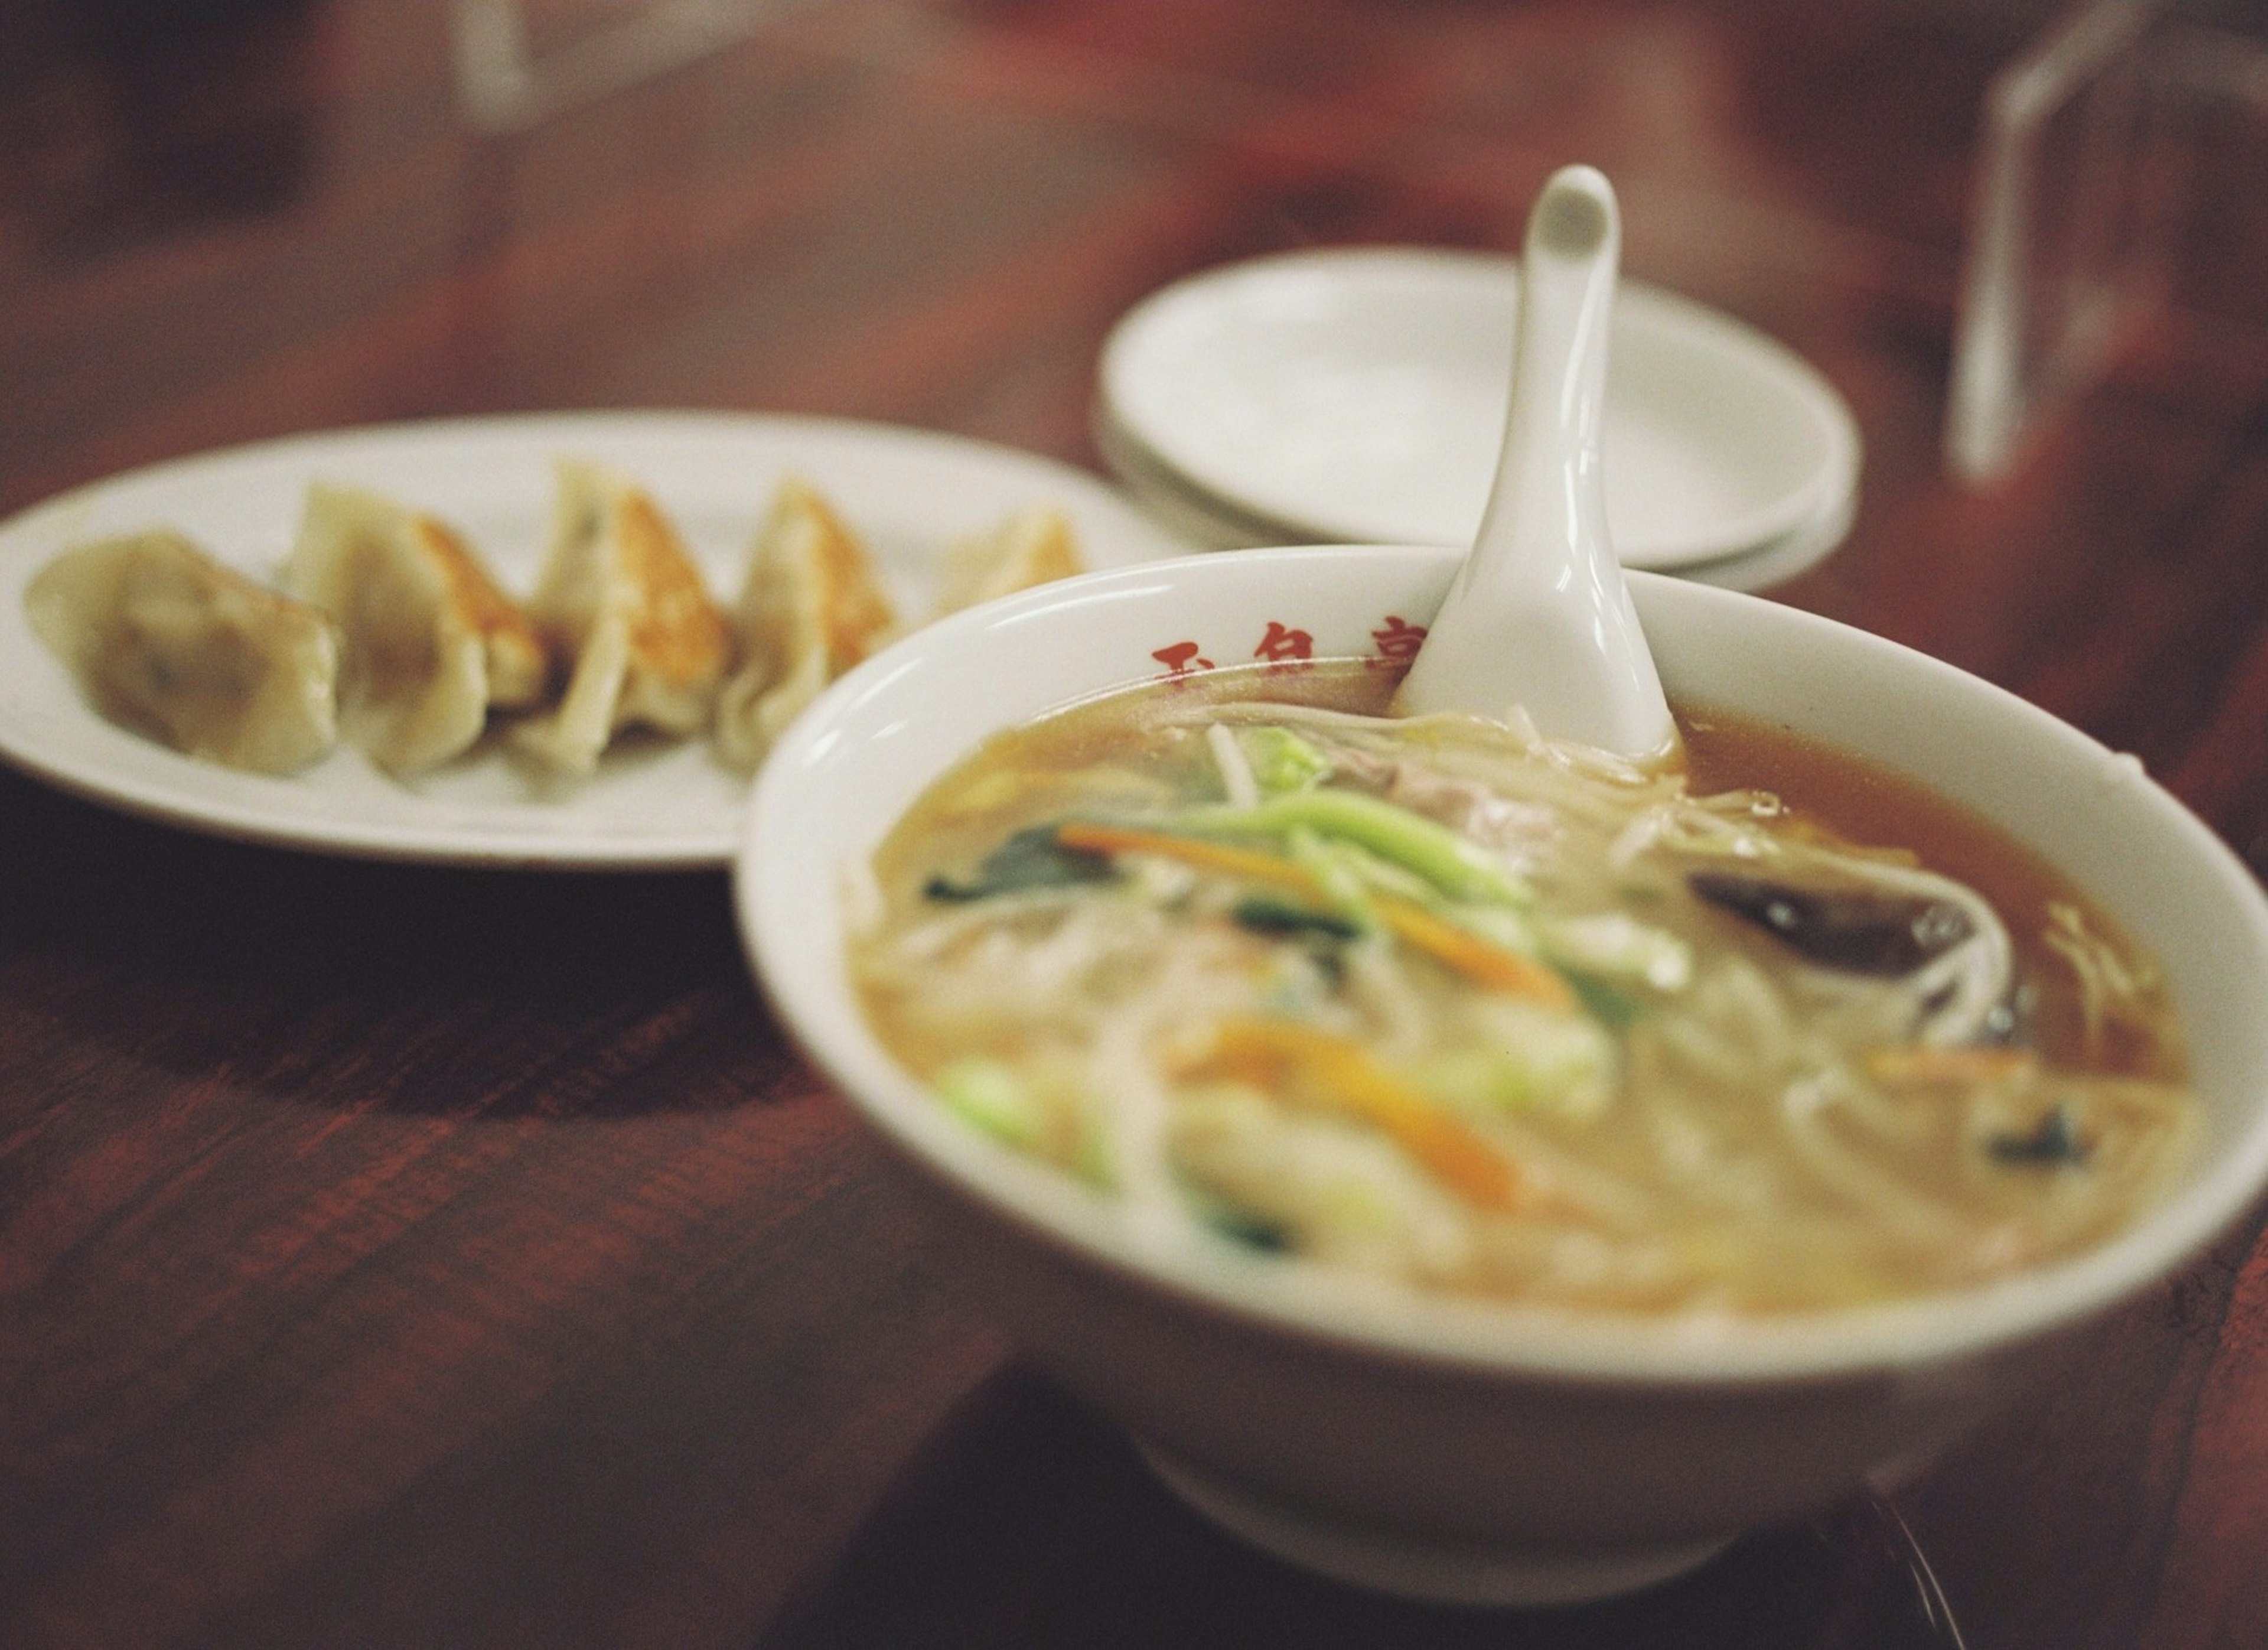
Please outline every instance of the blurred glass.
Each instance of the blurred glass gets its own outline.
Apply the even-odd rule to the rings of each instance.
[[[2268,43],[2166,0],[2087,0],[2068,11],[1996,77],[1987,94],[1955,340],[1947,433],[1947,461],[1964,479],[1979,482],[2006,471],[2059,404],[2097,382],[2124,349],[2176,313],[2251,326],[2268,323],[2268,248],[2258,208],[2260,161],[2268,155]]]
[[[504,131],[526,128],[571,107],[698,60],[742,37],[792,0],[455,0],[453,36],[460,102],[468,122],[482,130]]]

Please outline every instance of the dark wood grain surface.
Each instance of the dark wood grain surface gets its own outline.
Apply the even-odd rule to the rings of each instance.
[[[853,1122],[788,1049],[744,975],[721,874],[553,877],[353,863],[225,843],[115,815],[0,771],[0,1645],[18,1646],[1922,1645],[1909,1529],[1974,1646],[2058,1650],[2268,1646],[2268,1274],[2257,1215],[2179,1280],[2126,1308],[2070,1379],[1973,1436],[1894,1497],[1752,1537],[1698,1576],[1612,1607],[1528,1616],[1420,1610],[1298,1577],[1220,1537],[1169,1499],[1112,1430],[1019,1363],[939,1273]],[[453,79],[448,9],[375,0],[26,0],[0,11],[0,511],[151,460],[306,428],[473,411],[652,405],[826,412],[962,431],[1100,468],[1087,432],[1097,348],[1116,316],[1164,281],[1245,254],[1390,240],[1506,248],[1549,170],[1577,158],[1605,166],[1624,195],[1629,269],[1764,325],[1812,357],[1853,403],[1867,445],[1863,507],[1840,553],[1775,594],[1952,659],[2138,754],[2258,870],[2268,870],[2268,304],[2175,310],[1991,489],[1951,483],[1938,457],[1980,98],[1990,75],[2052,15],[2041,4],[1778,0],[806,0],[703,58],[513,131],[474,128]],[[2209,293],[2268,291],[2268,198],[2241,146],[2207,169]],[[542,41],[609,15],[595,0],[530,0]]]

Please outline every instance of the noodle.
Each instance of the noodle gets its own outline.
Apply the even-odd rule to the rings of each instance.
[[[2154,966],[2073,891],[1984,825],[1918,794],[1898,804],[1915,840],[1870,845],[1844,819],[1786,795],[1849,771],[1852,793],[1881,799],[1887,777],[1712,718],[1699,748],[1714,784],[1542,738],[1527,719],[1375,715],[1392,678],[1356,666],[1226,672],[1086,703],[996,740],[931,791],[846,890],[854,980],[883,1042],[971,1124],[1085,1179],[1139,1226],[1447,1290],[1631,1312],[1776,1313],[1840,1306],[1963,1285],[2102,1241],[2167,1185],[2194,1127],[2179,1035]]]

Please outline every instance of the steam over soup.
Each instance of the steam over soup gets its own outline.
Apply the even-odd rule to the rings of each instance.
[[[1138,1218],[1195,1223],[1226,1241],[1453,1290],[1609,1308],[1774,1312],[1864,1302],[1970,1283],[2093,1244],[2126,1222],[2169,1178],[2193,1123],[2179,1036],[2151,961],[2018,844],[1900,780],[1786,737],[1688,711],[1683,768],[1651,770],[1540,738],[1522,719],[1383,717],[1392,676],[1353,664],[1214,671],[1093,700],[994,740],[924,794],[853,888],[851,969],[881,1041],[968,1123],[1106,1190]]]

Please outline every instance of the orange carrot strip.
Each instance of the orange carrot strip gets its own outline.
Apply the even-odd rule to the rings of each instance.
[[[1290,860],[1265,853],[1205,840],[1126,828],[1073,821],[1058,827],[1056,839],[1065,847],[1086,851],[1109,854],[1139,852],[1178,860],[1194,866],[1264,882],[1319,897],[1322,892],[1312,874]]]
[[[1300,1078],[1336,1104],[1379,1127],[1440,1180],[1470,1201],[1490,1208],[1510,1209],[1518,1203],[1519,1179],[1513,1167],[1494,1145],[1375,1061],[1360,1044],[1342,1036],[1285,1021],[1232,1020],[1219,1027],[1212,1052],[1199,1065],[1220,1074],[1242,1075],[1274,1090],[1288,1076]]]
[[[1493,943],[1406,900],[1381,895],[1373,901],[1378,914],[1397,937],[1476,983],[1564,1011],[1575,1007],[1574,995],[1563,978],[1547,967]],[[1328,896],[1316,878],[1304,867],[1280,856],[1201,839],[1127,828],[1073,821],[1057,828],[1057,840],[1067,848],[1101,853],[1143,852],[1178,860],[1193,866],[1271,884],[1321,900]]]
[[[1410,902],[1384,895],[1375,902],[1381,917],[1398,937],[1476,983],[1563,1011],[1571,1011],[1577,1005],[1573,991],[1564,978],[1550,968],[1490,941]]]
[[[1963,1046],[1941,1048],[1896,1047],[1876,1049],[1869,1053],[1865,1063],[1869,1074],[1878,1080],[1893,1084],[1985,1081],[2028,1074],[2036,1064],[2036,1057],[2029,1050],[2006,1048]]]

